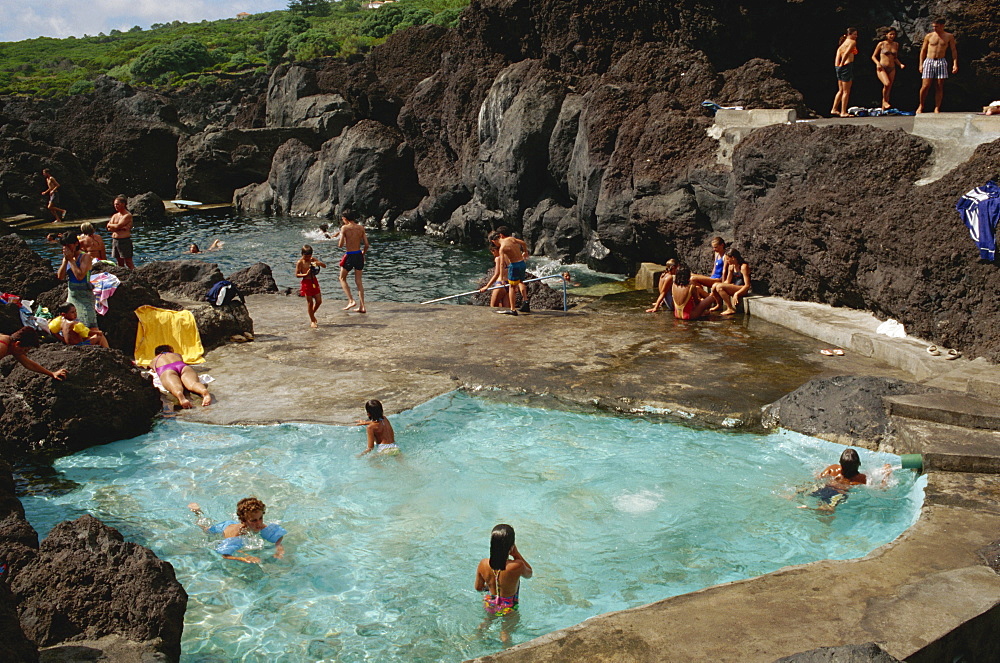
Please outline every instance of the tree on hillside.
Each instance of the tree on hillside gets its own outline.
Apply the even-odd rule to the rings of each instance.
[[[398,29],[427,23],[434,17],[434,13],[427,8],[404,6],[395,4],[383,5],[377,9],[366,13],[358,28],[359,34],[366,35],[375,38],[382,38],[387,36]]]
[[[288,4],[288,8],[291,12],[307,16],[327,16],[330,11],[330,4],[325,0],[291,0]]]
[[[336,54],[340,50],[340,45],[331,33],[325,30],[317,28],[313,28],[292,38],[288,44],[288,49],[293,55],[295,60],[305,60],[323,56]]]
[[[190,38],[186,38],[163,45],[155,47],[145,52],[135,59],[131,66],[131,72],[136,79],[142,81],[151,81],[158,76],[171,72],[183,74],[200,70],[213,64],[213,58],[205,46],[199,41]]]
[[[265,36],[264,43],[264,52],[269,65],[275,65],[281,62],[288,50],[289,41],[295,36],[309,30],[309,23],[301,16],[294,14],[290,15],[270,29]]]

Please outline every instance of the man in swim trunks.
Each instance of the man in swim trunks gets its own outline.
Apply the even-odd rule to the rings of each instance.
[[[343,290],[349,302],[342,310],[349,310],[357,306],[359,313],[366,313],[362,275],[365,265],[365,259],[370,246],[364,227],[357,222],[357,214],[346,208],[342,213],[342,226],[338,243],[338,247],[346,248],[346,252],[339,264],[341,268],[339,279]],[[358,302],[355,301],[347,281],[347,277],[352,268],[355,272],[355,280],[358,291]]]
[[[525,259],[528,255],[528,249],[526,244],[523,240],[513,237],[508,227],[502,226],[496,230],[493,241],[498,248],[501,260],[507,267],[508,290],[510,309],[499,312],[518,316],[518,310],[523,313],[529,313],[530,309],[527,286],[523,283],[526,273],[526,266]],[[522,303],[519,309],[515,308],[518,291],[520,292]]]
[[[951,74],[957,74],[958,70],[957,44],[954,35],[944,31],[944,19],[936,19],[933,23],[933,31],[927,34],[924,38],[919,57],[919,67],[921,71],[922,80],[919,95],[919,104],[915,113],[922,113],[927,94],[933,82],[935,89],[935,105],[934,112],[939,114],[943,97],[943,81],[949,77],[946,55],[950,47],[952,58]]]
[[[317,276],[321,267],[325,269],[326,265],[313,256],[313,248],[309,245],[304,245],[301,250],[302,256],[296,265],[296,277],[301,279],[300,293],[306,300],[309,319],[311,328],[319,328],[315,313],[322,303],[322,298]]]
[[[115,198],[113,203],[116,211],[107,224],[107,228],[112,234],[112,256],[117,262],[119,266],[126,266],[130,269],[134,269],[133,256],[133,243],[131,233],[133,225],[133,216],[126,208],[127,199],[124,195],[120,195]]]
[[[41,193],[42,196],[48,196],[47,208],[55,217],[53,222],[61,222],[65,220],[66,210],[58,207],[59,197],[58,190],[61,186],[51,173],[49,169],[42,169],[42,173],[46,180],[47,189]]]

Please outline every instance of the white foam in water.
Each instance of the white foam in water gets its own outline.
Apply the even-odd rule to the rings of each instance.
[[[511,634],[514,645],[604,613],[814,560],[859,557],[892,540],[916,520],[922,501],[922,482],[899,470],[896,487],[854,489],[832,517],[815,515],[816,498],[800,488],[814,484],[817,472],[838,459],[843,447],[790,432],[766,435],[693,429],[640,417],[599,416],[513,406],[456,392],[391,418],[403,456],[390,458],[355,457],[366,444],[364,428],[298,424],[222,427],[162,420],[149,435],[89,449],[54,462],[70,490],[23,496],[30,523],[42,534],[61,521],[88,511],[172,564],[189,597],[182,647],[185,660],[320,660],[416,663],[466,660],[501,650],[499,623],[484,622],[481,598],[472,588],[474,567],[489,551],[490,529],[502,522],[515,526],[519,551],[532,563],[535,578],[522,582],[520,621]],[[253,542],[260,566],[222,560],[186,505],[196,500],[213,523],[229,519],[238,499],[253,494],[267,504],[266,522],[282,522],[286,555],[278,561],[272,543]],[[859,449],[866,473],[899,458]],[[593,582],[594,560],[614,571]]]
[[[615,508],[622,512],[635,514],[651,512],[659,506],[664,500],[664,495],[661,493],[647,490],[643,490],[636,493],[625,493],[613,499],[613,503]]]
[[[315,242],[322,242],[337,241],[340,237],[328,237],[321,231],[317,228],[312,230],[306,230],[302,231],[302,235],[308,240]]]

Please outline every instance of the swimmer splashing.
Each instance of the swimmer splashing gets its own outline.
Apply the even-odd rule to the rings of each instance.
[[[254,547],[254,533],[264,540],[275,544],[275,558],[280,559],[284,557],[283,537],[288,531],[276,524],[265,525],[263,518],[267,508],[260,499],[251,496],[240,500],[237,505],[237,516],[240,522],[228,521],[209,526],[210,521],[205,517],[198,503],[192,503],[187,506],[198,518],[197,524],[207,533],[222,534],[225,538],[217,544],[216,551],[224,558],[255,564],[259,564],[261,560],[257,557],[240,553],[241,549]]]

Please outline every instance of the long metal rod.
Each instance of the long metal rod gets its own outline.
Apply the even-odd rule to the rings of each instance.
[[[522,283],[527,283],[541,281],[553,278],[560,278],[563,282],[563,298],[564,312],[568,310],[567,299],[567,287],[565,278],[560,274],[553,274],[523,281]],[[421,305],[443,301],[469,295],[475,294],[480,292],[480,290],[475,290],[420,302]],[[509,287],[505,285],[496,285],[482,292],[488,292],[502,288]]]

